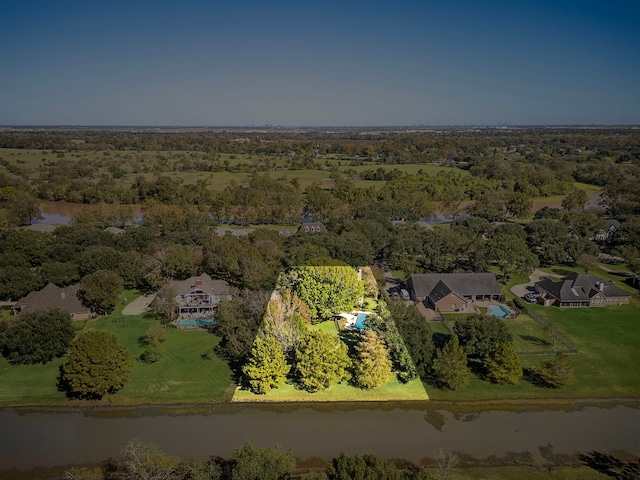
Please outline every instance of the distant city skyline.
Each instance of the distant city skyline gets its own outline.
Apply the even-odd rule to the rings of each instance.
[[[0,125],[183,126],[284,126],[333,127],[366,126],[640,125],[640,28],[640,2],[630,0],[486,1],[324,2],[312,5],[290,1],[226,3],[206,1],[142,1],[86,2],[62,0],[58,2],[30,1],[4,5],[0,23],[0,53],[4,62],[0,78]]]

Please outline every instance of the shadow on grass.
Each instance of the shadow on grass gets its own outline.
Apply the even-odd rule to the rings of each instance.
[[[558,388],[558,387],[550,384],[543,379],[535,368],[523,368],[523,380],[524,380],[537,387],[542,388],[553,390]]]
[[[539,337],[534,336],[530,335],[519,335],[519,337],[523,340],[527,342],[535,345],[546,346],[551,346],[551,343],[548,341]]]
[[[348,330],[344,330],[339,333],[340,340],[347,345],[348,349],[348,353],[351,358],[356,355],[355,347],[359,342],[361,338],[360,332]]]
[[[593,451],[588,453],[579,455],[580,460],[587,466],[599,472],[615,479],[628,480],[632,480],[640,478],[640,459],[630,454],[624,452],[620,452],[615,454],[608,454],[603,452]]]

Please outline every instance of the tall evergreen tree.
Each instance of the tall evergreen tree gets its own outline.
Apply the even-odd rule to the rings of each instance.
[[[348,378],[348,369],[350,363],[347,346],[336,336],[318,331],[310,331],[302,340],[296,351],[296,375],[301,387],[310,392],[314,392],[325,389]]]
[[[283,384],[290,370],[290,366],[286,363],[280,343],[273,336],[260,336],[256,338],[247,363],[242,370],[248,381],[251,391],[258,394],[263,394]]]
[[[389,352],[383,340],[372,330],[365,330],[360,341],[355,347],[357,354],[353,365],[354,381],[359,387],[367,390],[372,389],[386,382],[392,375],[392,364],[389,358]]]
[[[573,368],[569,359],[567,356],[560,352],[556,354],[556,356],[543,362],[540,367],[536,372],[541,380],[548,386],[554,388],[559,388],[574,383],[575,379]]]
[[[486,357],[484,364],[487,374],[487,378],[491,381],[495,383],[503,384],[507,383],[514,384],[518,383],[523,374],[523,370],[520,360],[511,343],[502,342],[495,345],[490,355]]]
[[[464,386],[467,384],[470,376],[470,371],[467,365],[467,357],[464,351],[464,348],[460,346],[457,336],[453,335],[443,348],[437,352],[433,364],[433,370],[436,381],[438,385],[446,389],[455,390]]]

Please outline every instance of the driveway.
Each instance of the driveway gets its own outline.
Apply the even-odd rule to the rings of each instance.
[[[561,275],[551,274],[538,269],[535,269],[529,277],[529,282],[527,283],[515,285],[511,288],[511,292],[517,296],[521,298],[526,294],[534,291],[534,283],[540,281],[542,277],[552,277],[561,278]]]
[[[123,308],[122,314],[128,316],[139,315],[144,313],[149,310],[149,306],[152,301],[155,298],[156,294],[152,294],[148,295],[144,295],[137,298],[132,301]]]

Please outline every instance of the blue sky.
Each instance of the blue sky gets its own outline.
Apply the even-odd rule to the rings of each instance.
[[[280,125],[289,126],[553,124],[640,124],[640,2],[635,0],[569,1],[372,1],[312,2],[126,1],[92,2],[8,0],[0,8],[0,125]]]

